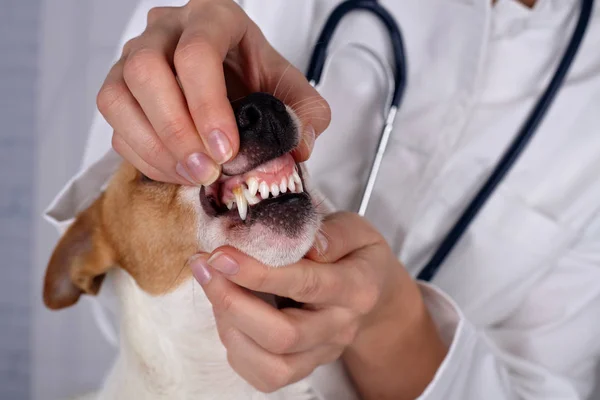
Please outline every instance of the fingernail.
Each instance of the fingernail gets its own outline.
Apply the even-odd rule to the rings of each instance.
[[[218,164],[222,164],[226,162],[231,158],[232,154],[232,149],[229,140],[225,134],[219,130],[214,130],[207,136],[207,144],[210,152],[214,159]]]
[[[327,250],[328,246],[328,242],[325,236],[320,232],[318,232],[316,236],[316,241],[315,239],[317,249],[321,254],[325,254]]]
[[[206,155],[202,153],[194,153],[189,156],[186,163],[188,172],[189,170],[193,182],[203,185],[209,185],[216,181],[219,176],[220,171],[216,164]]]
[[[208,259],[208,265],[217,270],[223,273],[228,275],[232,275],[236,274],[239,270],[239,266],[235,260],[225,254],[221,252],[217,252]]]
[[[182,163],[177,163],[176,167],[176,171],[178,175],[191,184],[193,184],[194,181],[185,168]]]
[[[192,257],[190,263],[190,267],[195,278],[201,285],[204,285],[210,281],[212,277],[207,267],[206,262],[203,258]]]

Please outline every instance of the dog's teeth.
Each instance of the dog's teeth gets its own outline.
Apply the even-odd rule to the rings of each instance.
[[[290,192],[294,193],[296,191],[296,187],[295,180],[294,182],[293,176],[290,176],[288,180],[288,187],[290,191]]]
[[[279,195],[279,186],[275,183],[274,182],[271,186],[271,192],[273,195],[273,197],[275,197]]]
[[[297,171],[295,170],[293,174],[292,173],[293,179],[297,184],[301,184],[301,180],[299,175]]]
[[[298,182],[297,189],[297,193],[301,193],[305,190],[303,190],[303,186],[302,182]]]
[[[282,193],[286,193],[287,191],[287,179],[284,177],[281,182],[279,186],[280,192]]]
[[[236,202],[239,215],[242,220],[245,220],[247,215],[248,208],[248,204],[247,200],[242,191],[242,187],[238,187],[233,190],[233,194],[235,195],[235,200]]]
[[[251,177],[253,178],[249,178],[246,183],[247,184],[249,193],[253,196],[256,196],[257,193],[259,188],[259,183],[257,178]]]
[[[256,195],[252,195],[249,190],[245,189],[244,190],[244,195],[249,205],[255,205],[259,203],[261,199],[257,196]]]
[[[267,199],[269,196],[269,187],[266,182],[261,182],[259,190],[262,199]]]
[[[235,201],[231,200],[227,202],[226,205],[229,210],[231,210],[233,208],[234,202]]]

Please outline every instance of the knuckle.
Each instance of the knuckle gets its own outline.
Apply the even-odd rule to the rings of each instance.
[[[180,71],[185,70],[191,71],[196,70],[199,66],[197,64],[199,59],[201,59],[198,55],[206,56],[207,54],[211,54],[213,51],[212,47],[205,37],[200,33],[196,33],[192,34],[188,34],[185,38],[183,38],[177,47],[174,54],[174,62],[176,70]]]
[[[155,139],[155,137],[149,135],[144,138],[138,153],[142,155],[142,159],[152,165],[156,164],[157,160],[160,160],[164,158],[166,152],[165,148],[161,142]]]
[[[272,332],[272,338],[270,338],[269,343],[272,343],[272,351],[276,354],[283,354],[290,353],[297,346],[300,341],[301,337],[299,329],[291,322],[287,322],[283,327],[276,331]]]
[[[226,349],[229,349],[235,341],[237,335],[236,331],[232,328],[224,328],[218,330],[219,337],[223,345]],[[228,354],[229,356],[229,351]]]
[[[141,170],[141,172],[147,177],[154,181],[158,181],[156,182],[162,181],[164,180],[164,176],[159,173],[158,171],[151,169],[150,169]]]
[[[356,301],[356,307],[358,312],[363,315],[370,313],[379,301],[380,297],[380,290],[379,286],[373,283],[369,282],[363,282],[357,294]]]
[[[135,48],[139,46],[139,42],[140,36],[137,36],[130,39],[124,44],[122,52],[123,55],[126,55],[132,52]]]
[[[229,312],[231,309],[233,305],[233,300],[231,296],[227,294],[225,294],[221,296],[221,297],[217,302],[215,306],[216,311],[220,314]]]
[[[159,137],[163,138],[171,143],[175,146],[185,143],[188,134],[190,129],[188,128],[187,124],[184,120],[184,118],[178,117],[173,117],[167,121],[158,129],[157,133]]]
[[[219,16],[221,21],[230,22],[234,21],[238,15],[236,12],[237,11],[235,7],[232,6],[236,3],[229,1],[221,1],[219,2],[211,2],[212,9],[214,14]]]
[[[318,297],[321,290],[316,274],[311,268],[303,268],[304,274],[304,278],[299,280],[298,285],[294,293],[297,297],[297,301],[305,301],[309,302]]]
[[[261,269],[257,269],[256,282],[256,287],[258,291],[263,291],[263,289],[267,289],[268,284],[269,272],[267,268],[259,268]]]
[[[142,47],[131,51],[124,62],[123,71],[123,75],[125,82],[140,85],[145,85],[151,80],[154,74],[156,63],[160,61],[161,55],[156,51],[152,49]]]
[[[282,360],[281,362],[274,371],[274,373],[268,378],[267,382],[267,386],[274,391],[286,386],[291,383],[294,375],[294,370],[290,364]]]
[[[358,331],[358,324],[354,322],[347,327],[341,330],[340,334],[338,336],[338,344],[344,347],[346,347],[353,343],[355,338]]]
[[[163,18],[170,13],[171,9],[167,7],[153,7],[148,11],[147,16],[147,24],[150,25],[155,23]]]
[[[125,147],[123,140],[120,136],[115,133],[112,137],[111,141],[111,145],[114,150],[120,155],[124,157],[124,153]]]
[[[274,392],[279,389],[279,388],[274,385],[271,385],[270,383],[263,380],[259,380],[255,383],[251,385],[257,390],[262,393],[269,394]]]
[[[128,90],[124,83],[112,82],[103,85],[99,91],[96,100],[96,104],[101,114],[105,116],[113,113],[122,108],[126,102],[126,98]]]

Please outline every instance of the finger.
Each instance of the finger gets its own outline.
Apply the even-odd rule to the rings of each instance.
[[[176,40],[181,33],[181,28],[170,26],[156,26],[147,30],[138,40],[137,44],[126,57],[123,69],[124,80],[150,122],[158,137],[179,163],[179,169],[186,169],[197,184],[210,184],[218,178],[220,170],[213,160],[205,155],[206,150],[202,141],[197,132],[189,113],[185,99],[174,73],[170,60],[175,50]]]
[[[192,183],[181,177],[172,177],[163,173],[163,172],[157,169],[143,160],[127,142],[117,133],[113,133],[112,146],[115,151],[134,166],[138,170],[146,176],[155,181],[164,182],[173,182],[174,179],[176,183],[184,185],[192,185]]]
[[[315,239],[315,244],[309,251],[306,257],[314,261],[331,263],[339,260],[358,249],[385,242],[382,237],[365,219],[354,213],[346,212],[338,212],[327,216],[322,222],[320,229]]]
[[[139,105],[128,89],[122,77],[123,62],[119,61],[111,69],[105,81],[98,94],[97,103],[99,111],[118,134],[118,138],[113,142],[113,146],[122,156],[144,172],[160,178],[160,181],[187,184],[191,183],[175,173],[175,167],[176,161],[156,136],[152,127]]]
[[[271,268],[266,266],[231,247],[223,247],[216,250],[208,261],[210,267],[222,272],[227,279],[243,287],[257,292],[268,293],[292,299],[298,302],[326,306],[338,306],[347,307],[353,304],[353,298],[357,296],[366,266],[364,261],[359,260],[357,265],[353,266],[348,262],[336,264],[322,264],[307,260],[303,260],[295,264],[280,268]]]
[[[347,345],[348,338],[352,336],[354,331],[353,316],[348,310],[337,308],[327,308],[319,310],[302,310],[294,309],[279,311],[249,292],[243,289],[216,273],[211,280],[202,286],[213,307],[215,315],[227,320],[230,324],[248,336],[260,346],[273,354],[287,354],[305,351],[324,344],[335,343]],[[204,257],[199,257],[191,263],[192,272],[201,268],[208,268]]]
[[[239,136],[232,108],[227,93],[223,63],[229,50],[238,44],[246,31],[247,17],[241,15],[232,7],[224,7],[220,4],[209,4],[203,9],[201,14],[190,16],[194,21],[194,28],[187,28],[181,36],[174,55],[174,64],[184,92],[193,123],[210,155],[221,164],[233,158],[239,147]]]
[[[284,102],[294,113],[300,122],[301,132],[301,139],[293,154],[297,161],[305,161],[311,154],[315,140],[329,125],[331,118],[331,111],[327,102],[308,82],[303,73],[293,66],[273,49],[269,47],[269,59],[270,71],[266,90]]]
[[[218,326],[221,339],[227,350],[227,356],[230,365],[241,377],[258,390],[269,393],[296,382],[311,374],[317,366],[334,361],[341,355],[343,348],[336,346],[324,346],[305,352],[283,355],[275,355],[262,348],[249,337],[233,327],[221,322]]]

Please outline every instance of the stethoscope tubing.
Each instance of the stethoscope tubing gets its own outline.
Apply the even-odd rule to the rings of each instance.
[[[514,165],[530,142],[554,101],[564,82],[585,35],[593,9],[594,0],[581,0],[579,17],[570,41],[552,79],[509,146],[505,151],[487,179],[445,236],[436,250],[417,276],[419,280],[430,281],[435,277],[441,266],[463,236],[470,225]],[[306,76],[313,86],[319,85],[327,56],[327,50],[336,29],[343,17],[353,11],[361,10],[369,12],[378,17],[388,30],[395,64],[394,90],[384,125],[381,131],[378,145],[358,212],[361,217],[365,215],[377,178],[406,86],[407,71],[403,40],[400,28],[391,14],[375,0],[346,0],[336,7],[327,20],[313,51]]]

